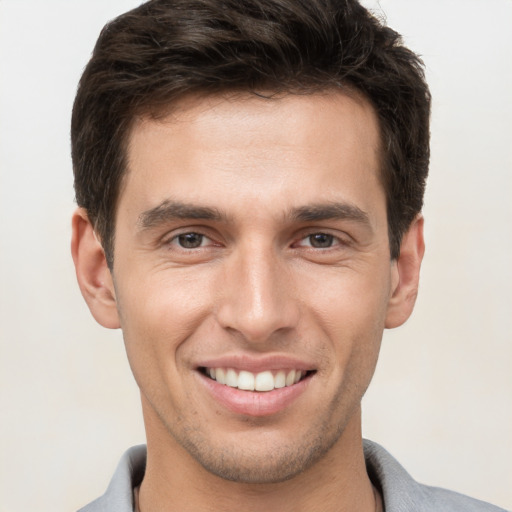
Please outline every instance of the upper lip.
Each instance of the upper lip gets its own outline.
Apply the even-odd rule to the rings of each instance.
[[[275,354],[276,355],[268,355],[257,357],[246,355],[231,355],[202,360],[197,364],[197,368],[232,368],[238,370],[243,370],[255,373],[262,372],[268,370],[298,370],[307,371],[316,370],[315,365],[310,362],[291,356]]]

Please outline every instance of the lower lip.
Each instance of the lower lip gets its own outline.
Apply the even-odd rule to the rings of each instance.
[[[243,415],[256,417],[267,416],[278,413],[292,404],[306,389],[312,376],[308,376],[294,385],[265,392],[245,391],[222,384],[200,373],[199,374],[201,380],[215,400],[223,406],[232,412]]]

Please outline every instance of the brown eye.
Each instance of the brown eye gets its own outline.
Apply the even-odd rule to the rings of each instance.
[[[332,246],[335,238],[331,235],[324,233],[316,233],[308,236],[308,240],[311,247],[318,248],[328,248]]]
[[[185,233],[177,236],[176,240],[181,247],[189,249],[199,248],[203,244],[204,236],[198,233],[192,233]]]

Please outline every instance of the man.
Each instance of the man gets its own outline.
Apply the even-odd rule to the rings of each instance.
[[[105,495],[82,510],[91,511],[274,511],[412,511],[499,510],[494,507],[453,493],[418,485],[382,447],[362,440],[360,402],[375,370],[383,329],[402,325],[413,311],[424,247],[421,207],[428,166],[430,97],[419,59],[403,46],[398,34],[382,25],[354,0],[155,0],[121,16],[105,27],[80,82],[73,113],[72,140],[77,210],[73,218],[72,251],[80,287],[95,319],[106,328],[122,328],[129,361],[141,393],[147,443],[126,453]]]

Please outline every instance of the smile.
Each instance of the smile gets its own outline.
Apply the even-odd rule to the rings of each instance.
[[[256,373],[254,373],[244,370],[239,371],[232,368],[218,368],[208,367],[202,369],[203,373],[219,383],[234,388],[247,391],[267,392],[273,390],[292,386],[306,377],[309,372],[296,369],[272,371],[268,370]]]

